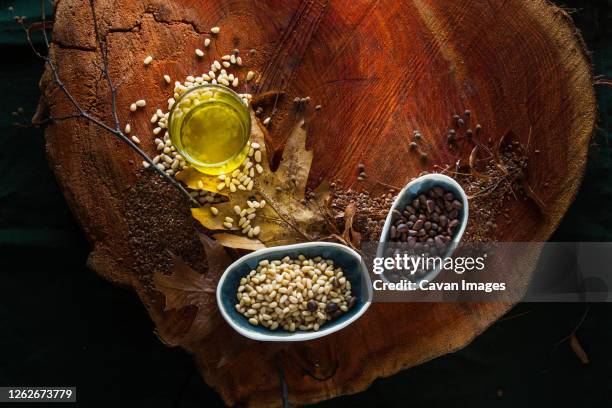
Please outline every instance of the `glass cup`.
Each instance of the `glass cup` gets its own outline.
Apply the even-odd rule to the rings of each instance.
[[[190,89],[181,95],[172,108],[169,116],[168,127],[170,138],[177,151],[193,167],[204,174],[215,175],[230,173],[241,165],[248,155],[248,141],[250,136],[251,122],[249,111],[238,94],[223,85],[205,84]]]

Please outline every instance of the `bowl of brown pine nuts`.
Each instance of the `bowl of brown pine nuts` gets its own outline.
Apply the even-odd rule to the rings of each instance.
[[[377,256],[394,256],[405,253],[415,257],[436,256],[442,258],[450,257],[459,244],[467,225],[469,214],[469,208],[468,198],[462,187],[451,177],[436,173],[430,173],[412,180],[401,190],[391,208],[381,233]],[[412,279],[432,281],[439,274],[440,268],[429,270],[420,270],[410,277]],[[381,274],[382,279],[386,281],[397,281],[405,277],[392,272]]]
[[[256,251],[241,258],[227,268],[217,286],[217,301],[221,314],[231,327],[243,336],[260,341],[304,341],[326,336],[350,325],[365,313],[372,300],[372,286],[366,266],[359,254],[347,246],[326,242],[306,243],[268,248]]]

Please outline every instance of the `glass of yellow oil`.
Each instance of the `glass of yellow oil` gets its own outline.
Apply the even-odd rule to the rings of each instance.
[[[238,94],[223,85],[205,84],[190,89],[180,96],[173,106],[169,116],[169,133],[171,141],[177,150],[185,159],[188,163],[202,173],[213,175],[229,173],[241,165],[248,155],[248,142],[250,134],[251,122],[249,111]]]

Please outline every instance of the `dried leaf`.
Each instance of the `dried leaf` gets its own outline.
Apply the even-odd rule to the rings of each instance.
[[[172,254],[173,264],[170,275],[165,275],[159,272],[154,275],[153,279],[156,289],[165,295],[164,311],[179,311],[189,306],[197,307],[197,311],[187,331],[181,334],[172,333],[166,325],[159,325],[160,335],[167,344],[185,344],[200,339],[210,333],[221,320],[216,302],[216,287],[220,277],[232,260],[219,243],[203,235],[201,237],[208,263],[208,270],[205,274],[201,274],[194,270],[179,257]]]
[[[361,234],[353,229],[353,224],[357,209],[355,202],[350,202],[346,207],[344,213],[344,223],[345,221],[344,230],[342,236],[343,241],[347,242],[351,246],[354,248],[359,247],[361,240]]]
[[[511,131],[508,131],[501,137],[498,143],[496,148],[493,153],[494,154],[495,162],[496,167],[501,171],[504,176],[508,176],[509,174],[508,170],[507,169],[502,163],[501,157],[501,153],[503,148],[503,145],[507,137],[510,137],[510,135],[513,135]]]
[[[266,248],[266,246],[260,241],[256,239],[252,239],[245,236],[241,236],[229,233],[220,233],[213,235],[213,238],[223,246],[232,248],[249,250],[254,251],[260,249]]]
[[[260,93],[259,93],[252,98],[251,103],[253,105],[258,105],[263,103],[267,103],[280,97],[285,95],[285,92],[281,90],[272,90]]]
[[[472,151],[469,158],[469,162],[470,174],[475,177],[477,178],[484,179],[489,179],[491,178],[479,172],[476,168],[477,154],[478,150],[478,146],[475,146]]]
[[[575,354],[583,364],[587,364],[589,363],[589,359],[587,354],[581,345],[578,339],[575,334],[576,333],[572,333],[570,337],[570,345],[572,349]]]
[[[227,231],[222,222],[226,216],[234,217],[234,205],[244,208],[248,199],[266,200],[267,204],[264,208],[258,210],[254,225],[260,226],[261,232],[258,238],[266,247],[315,240],[320,237],[325,228],[325,219],[320,209],[329,197],[328,185],[324,184],[318,187],[309,198],[305,199],[306,186],[314,154],[306,149],[306,133],[303,120],[294,127],[289,136],[278,169],[273,173],[270,168],[265,147],[265,130],[256,117],[252,115],[253,122],[251,140],[260,144],[263,158],[261,164],[265,171],[255,179],[253,191],[238,191],[229,195],[229,201],[215,205],[220,213],[215,216],[206,208],[192,208],[192,215],[206,228],[213,231]],[[232,241],[225,241],[231,247]]]
[[[213,176],[204,174],[191,167],[188,167],[177,174],[176,179],[184,183],[189,188],[197,190],[203,190],[213,192],[227,196],[228,192],[225,190],[218,191],[216,187],[220,182],[217,176]]]

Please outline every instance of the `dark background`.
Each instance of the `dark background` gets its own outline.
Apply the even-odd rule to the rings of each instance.
[[[43,68],[24,43],[22,34],[10,19],[6,7],[16,4],[19,14],[36,15],[38,1],[24,0],[9,2],[0,0],[0,75],[3,86],[0,110],[0,385],[77,385],[79,405],[90,407],[109,406],[121,401],[136,407],[199,407],[223,406],[220,398],[203,381],[187,353],[163,346],[154,334],[151,321],[134,293],[117,288],[87,269],[85,263],[89,248],[71,215],[46,162],[42,129],[16,127],[11,112],[22,106],[28,119],[34,111],[39,94],[37,83]],[[322,407],[456,407],[578,406],[587,407],[612,407],[612,304],[520,304],[463,350],[375,382],[367,391],[318,404]],[[599,86],[597,92],[601,118],[581,191],[553,239],[557,241],[612,241],[612,211],[611,152],[608,141],[612,127],[612,90]],[[595,74],[612,78],[612,1],[574,1],[561,4],[574,9],[573,17],[592,52]],[[583,316],[585,320],[576,333],[590,360],[589,364],[582,364],[566,341],[560,342],[575,329]]]

